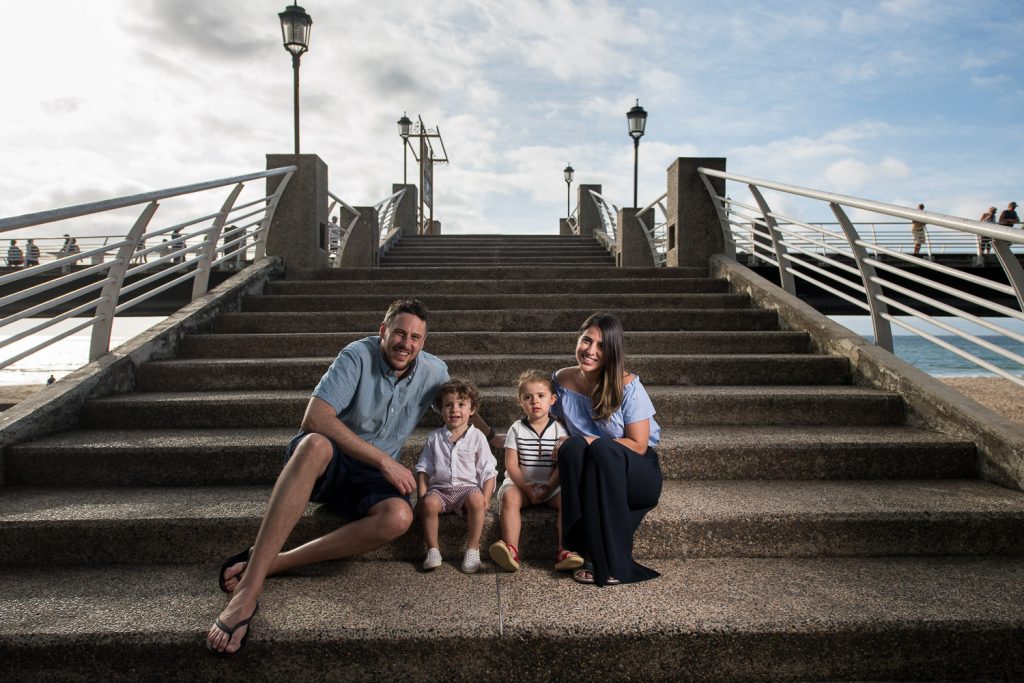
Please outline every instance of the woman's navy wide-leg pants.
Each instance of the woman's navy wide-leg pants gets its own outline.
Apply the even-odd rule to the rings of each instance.
[[[657,453],[650,447],[645,455],[639,455],[624,445],[608,438],[601,438],[588,445],[582,437],[571,437],[560,446],[557,456],[562,498],[563,547],[580,553],[594,564],[595,583],[604,586],[610,576],[627,583],[658,577],[658,573],[633,561],[633,534],[645,515],[656,506],[662,489],[662,477]]]

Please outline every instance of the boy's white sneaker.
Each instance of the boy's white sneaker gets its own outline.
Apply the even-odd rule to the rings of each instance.
[[[480,568],[480,556],[479,549],[467,549],[464,558],[462,565],[462,571],[465,573],[472,574],[477,572]]]
[[[442,558],[438,548],[429,548],[427,552],[426,557],[423,563],[423,569],[428,570],[433,570],[442,565]]]

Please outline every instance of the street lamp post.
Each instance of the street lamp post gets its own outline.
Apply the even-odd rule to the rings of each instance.
[[[400,136],[403,140],[403,185],[407,185],[407,162],[408,140],[410,136],[410,131],[412,122],[403,111],[403,116],[397,122],[400,128]]]
[[[571,185],[573,178],[574,170],[570,164],[563,170],[565,182],[567,183],[567,219],[571,217]]]
[[[633,138],[634,144],[634,182],[633,205],[634,209],[638,206],[637,197],[638,157],[639,140],[644,135],[647,116],[647,112],[640,106],[638,100],[636,105],[626,114],[629,128],[629,135]]]
[[[292,55],[293,75],[294,143],[294,154],[299,156],[300,150],[299,101],[299,72],[301,55],[308,50],[312,20],[303,8],[294,3],[279,14],[281,25],[284,48]]]

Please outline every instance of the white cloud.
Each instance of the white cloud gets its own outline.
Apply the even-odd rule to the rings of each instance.
[[[854,191],[869,184],[883,181],[900,180],[907,178],[911,174],[905,162],[892,158],[887,158],[875,163],[870,163],[851,158],[847,158],[832,163],[825,171],[824,176],[833,188],[843,188],[843,191]]]

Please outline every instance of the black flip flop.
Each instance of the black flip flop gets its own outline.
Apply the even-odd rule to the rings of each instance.
[[[258,601],[256,606],[249,618],[240,621],[231,627],[226,626],[219,618],[215,620],[215,626],[227,635],[230,643],[230,639],[237,630],[244,626],[248,626],[247,630],[242,639],[237,650],[233,652],[221,651],[216,650],[211,647],[207,639],[206,646],[209,651],[216,656],[225,657],[239,654],[243,649],[248,639],[252,632],[251,622],[255,616],[259,607]]]
[[[249,548],[234,555],[229,558],[221,565],[218,576],[218,584],[222,592],[226,593],[230,593],[225,584],[225,579],[224,574],[226,570],[235,564],[242,562],[248,562],[251,556],[252,547]],[[244,570],[233,578],[240,579],[244,574]]]

